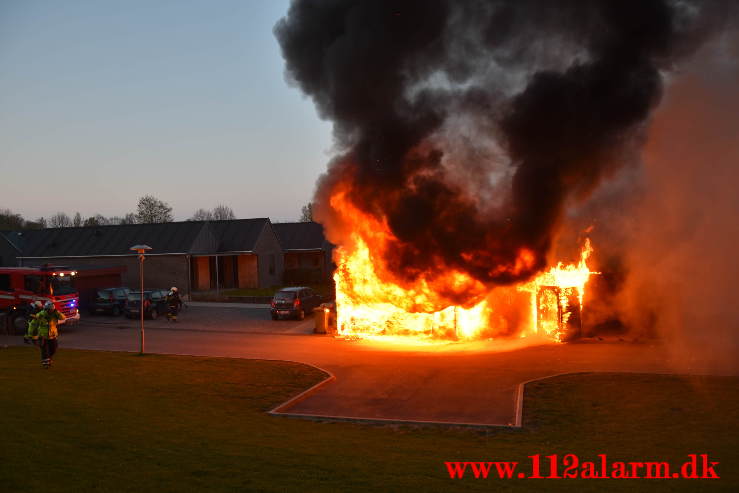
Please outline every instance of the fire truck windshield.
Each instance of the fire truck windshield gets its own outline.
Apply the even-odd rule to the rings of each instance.
[[[51,295],[57,296],[71,294],[75,293],[76,291],[73,285],[71,277],[59,277],[55,276],[51,278]]]

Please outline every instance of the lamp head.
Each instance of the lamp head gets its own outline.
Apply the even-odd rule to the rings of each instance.
[[[143,254],[153,249],[149,246],[144,244],[138,244],[140,245],[135,245],[130,248],[130,250],[135,251],[136,251],[140,254]]]

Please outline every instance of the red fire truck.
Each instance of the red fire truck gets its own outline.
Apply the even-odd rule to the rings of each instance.
[[[38,300],[43,303],[50,301],[54,303],[57,309],[66,316],[68,322],[77,322],[80,317],[78,308],[79,300],[78,294],[73,282],[76,271],[60,266],[45,265],[40,267],[0,267],[0,310],[8,315],[17,334],[24,332],[32,303]]]

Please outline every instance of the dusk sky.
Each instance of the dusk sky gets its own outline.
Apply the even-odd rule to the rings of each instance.
[[[284,64],[272,28],[288,9],[288,0],[148,1],[92,1],[0,0],[0,168],[2,172],[0,208],[8,208],[30,220],[60,212],[112,216],[135,211],[138,197],[149,193],[172,205],[176,220],[187,220],[197,208],[211,208],[220,203],[233,207],[237,217],[270,217],[274,220],[297,220],[301,206],[310,200],[317,177],[324,171],[332,144],[330,124],[319,119],[311,101],[284,82]]]

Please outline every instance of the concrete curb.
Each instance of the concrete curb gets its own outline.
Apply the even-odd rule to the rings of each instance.
[[[518,428],[522,428],[523,406],[525,387],[527,384],[551,378],[568,375],[573,375],[591,373],[605,373],[603,372],[587,372],[581,371],[579,372],[567,372],[554,374],[527,380],[518,384],[515,401],[515,419],[514,424],[510,427]]]
[[[336,379],[334,374],[322,368],[307,364],[328,374],[327,378],[292,398],[280,404],[267,412],[268,415],[319,421],[331,421],[350,422],[370,424],[394,424],[403,425],[436,426],[480,428],[503,428],[518,429],[522,428],[523,401],[525,385],[532,382],[558,376],[588,372],[573,372],[563,373],[532,379],[518,384],[515,399],[515,411],[514,423],[504,424],[447,421],[415,420],[380,418],[371,418],[347,416],[295,413],[285,412],[295,405],[309,397],[316,392]]]
[[[520,428],[512,425],[477,423],[468,422],[438,421],[411,420],[382,418],[368,418],[344,416],[304,414],[296,413],[274,412],[270,411],[268,414],[281,417],[302,419],[314,421],[321,421],[344,422],[362,424],[391,425],[430,426],[456,428],[454,427],[474,428],[478,429],[499,428],[515,429]]]
[[[402,425],[457,427],[485,429],[491,428],[522,429],[524,392],[526,384],[557,377],[571,375],[609,373],[630,374],[653,373],[638,371],[616,371],[612,372],[596,371],[578,371],[558,373],[527,380],[518,384],[515,398],[514,423],[504,424],[445,421],[395,419],[385,418],[370,418],[346,416],[294,413],[284,412],[296,404],[305,399],[329,383],[336,380],[335,376],[326,370],[309,364],[314,367],[329,374],[329,377],[291,399],[277,406],[267,413],[276,416],[321,421],[354,422],[352,423],[387,425],[391,424]],[[655,374],[674,374],[669,372],[656,372]]]
[[[326,373],[328,377],[315,385],[271,409],[267,414],[274,416],[286,417],[319,421],[331,421],[352,422],[370,424],[388,424],[430,426],[462,427],[481,428],[522,428],[523,396],[525,385],[529,382],[566,374],[553,375],[530,380],[518,384],[515,400],[515,422],[511,424],[480,423],[468,422],[421,420],[413,420],[382,418],[371,418],[348,416],[295,413],[285,412],[295,405],[309,397],[336,379],[334,374],[322,368],[307,364]]]
[[[267,412],[267,414],[274,415],[285,415],[289,414],[282,412],[297,404],[329,383],[335,381],[336,379],[335,375],[327,370],[307,363],[293,361],[293,362],[307,365],[317,369],[327,374],[327,378],[318,383],[288,400],[280,404]]]
[[[627,375],[632,374],[675,375],[698,375],[715,376],[714,374],[701,372],[693,373],[648,370],[618,371],[611,370],[601,371],[570,371],[547,375],[523,381],[518,384],[514,398],[514,422],[505,424],[444,421],[395,419],[389,418],[373,418],[333,415],[291,413],[286,411],[337,379],[332,372],[307,362],[293,360],[261,358],[248,358],[229,356],[212,356],[200,354],[184,353],[146,353],[153,354],[232,359],[244,359],[268,361],[288,362],[312,367],[327,374],[326,378],[309,388],[266,412],[268,415],[317,421],[325,421],[348,422],[362,424],[435,426],[446,427],[462,427],[482,429],[522,429],[523,409],[525,386],[531,383],[561,376],[610,373]],[[119,352],[135,354],[136,351],[119,351],[104,349],[92,349],[74,348],[81,351]],[[21,348],[23,344],[13,344]]]
[[[523,388],[526,382],[519,384],[516,399],[516,424],[508,424],[482,423],[449,421],[414,420],[383,418],[370,418],[349,416],[291,413],[286,411],[307,398],[328,384],[336,380],[335,375],[328,371],[317,366],[301,362],[297,362],[316,368],[328,374],[327,378],[292,398],[284,402],[267,412],[268,415],[283,417],[320,421],[355,422],[353,423],[387,425],[391,424],[402,425],[431,426],[476,428],[484,429],[489,428],[520,428],[522,409],[518,407],[523,401]]]

